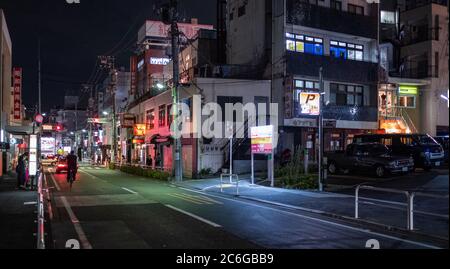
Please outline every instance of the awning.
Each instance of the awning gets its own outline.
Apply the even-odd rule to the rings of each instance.
[[[5,131],[10,134],[15,135],[29,135],[33,134],[33,126],[6,126]],[[39,127],[35,127],[35,132],[36,134],[40,131]]]
[[[149,139],[147,144],[155,145],[162,144],[172,144],[174,139],[170,136],[153,135],[150,139]]]

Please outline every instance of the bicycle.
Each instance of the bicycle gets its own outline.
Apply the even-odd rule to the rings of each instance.
[[[68,171],[68,181],[70,188],[70,192],[72,189],[73,183],[76,179],[76,177],[77,171],[74,169]]]

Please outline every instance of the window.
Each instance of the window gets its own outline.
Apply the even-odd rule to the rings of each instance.
[[[153,130],[155,126],[154,123],[155,118],[155,114],[154,109],[150,109],[152,110],[148,110],[146,116],[146,122],[147,130]]]
[[[170,128],[173,121],[172,109],[172,105],[168,105],[167,108],[167,124]]]
[[[316,81],[300,80],[294,80],[294,93],[293,91],[294,97],[293,96],[294,102],[294,115],[297,117],[304,117],[305,115],[302,111],[301,102],[300,97],[302,92],[315,93],[319,93],[320,91],[320,83]]]
[[[164,127],[166,123],[166,107],[167,106],[163,105],[159,107],[159,117],[158,119],[159,127]]]
[[[359,6],[351,4],[348,4],[348,12],[353,14],[364,15],[364,7]]]
[[[337,58],[354,60],[363,61],[363,56],[364,46],[355,44],[331,40],[330,43],[330,55]]]
[[[234,14],[232,11],[229,15],[229,19],[231,22],[234,18]]]
[[[330,86],[330,103],[340,106],[364,106],[363,90],[364,91],[362,86],[348,85],[339,84],[332,83]]]
[[[416,97],[414,96],[400,96],[399,99],[399,106],[405,108],[416,108]]]
[[[240,17],[246,14],[246,5],[244,5],[238,8],[238,17]]]
[[[306,53],[319,55],[323,55],[324,46],[323,45],[323,39],[309,36],[290,34],[292,33],[286,33],[286,47],[288,51],[295,51],[301,53]]]
[[[330,5],[331,3],[331,9],[336,9],[334,10],[342,11],[342,3],[339,1],[331,0]]]

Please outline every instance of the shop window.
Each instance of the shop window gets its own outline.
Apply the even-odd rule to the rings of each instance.
[[[414,96],[400,96],[399,99],[399,106],[405,108],[416,108],[416,97]]]

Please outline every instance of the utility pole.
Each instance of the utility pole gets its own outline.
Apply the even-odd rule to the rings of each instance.
[[[320,94],[319,101],[320,105],[319,114],[319,141],[318,150],[319,148],[318,156],[319,178],[319,191],[323,192],[324,188],[324,171],[323,167],[324,138],[324,128],[323,124],[324,120],[323,111],[325,95],[324,89],[323,68],[324,67],[321,67],[319,72],[321,73],[319,75],[320,79]]]
[[[173,86],[172,90],[173,106],[173,116],[174,120],[173,122],[174,130],[173,130],[175,138],[173,148],[173,174],[175,178],[175,181],[180,182],[183,180],[182,155],[182,148],[180,130],[180,124],[178,116],[180,112],[179,101],[179,93],[178,89],[179,85],[179,40],[178,17],[178,13],[177,9],[178,1],[176,0],[170,0],[170,3],[164,7],[162,11],[163,17],[163,23],[172,25],[170,30],[171,36],[172,56],[173,70]]]
[[[40,38],[38,38],[38,114],[40,114],[42,113],[41,104],[41,68],[41,51]]]
[[[112,130],[113,136],[111,156],[111,162],[114,163],[116,162],[117,146],[117,138],[116,103],[116,97],[117,79],[118,73],[115,67],[115,56],[99,56],[100,63],[101,67],[110,70],[111,80],[110,86],[112,98]]]

